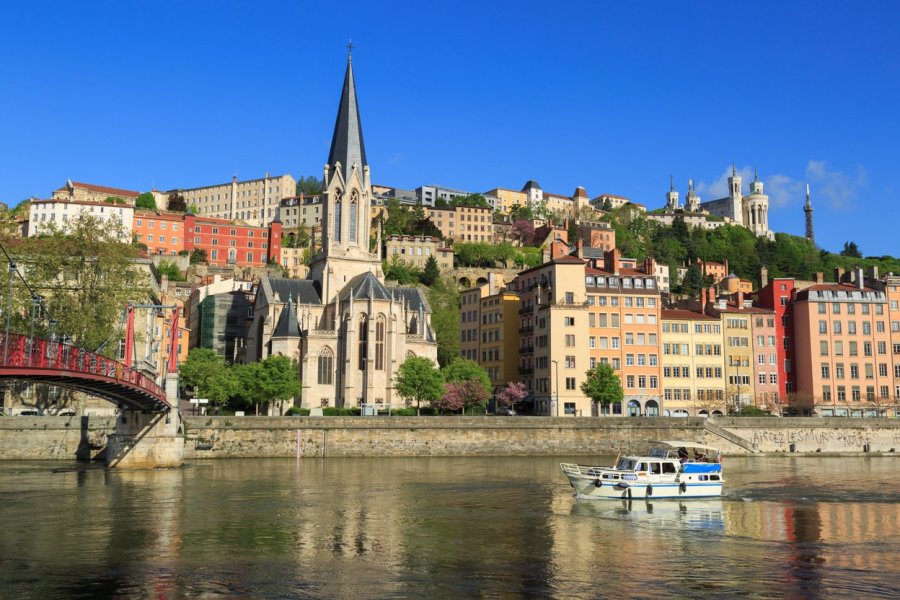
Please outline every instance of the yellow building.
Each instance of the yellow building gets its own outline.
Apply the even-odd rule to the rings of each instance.
[[[726,408],[725,398],[723,338],[720,320],[702,313],[683,309],[663,309],[661,313],[662,327],[661,331],[663,403],[663,416],[691,416],[725,414]]]
[[[51,199],[56,200],[62,200],[70,202],[88,202],[92,203],[101,202],[106,202],[108,198],[122,198],[129,206],[133,206],[140,192],[136,191],[67,180],[64,186],[52,192]]]
[[[496,210],[504,214],[509,213],[511,209],[517,206],[528,206],[528,194],[523,191],[518,191],[501,188],[495,188],[484,193],[483,196],[490,196],[497,199]]]
[[[519,381],[518,366],[518,320],[519,298],[518,294],[506,290],[480,298],[480,365],[486,369],[495,389],[500,389],[510,383]]]

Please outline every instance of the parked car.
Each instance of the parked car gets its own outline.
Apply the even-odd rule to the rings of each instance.
[[[516,416],[516,411],[509,407],[500,407],[496,412],[497,415],[506,416]]]
[[[72,409],[65,409],[56,414],[58,416],[68,417],[72,417],[76,416],[76,411]]]
[[[42,416],[42,412],[37,409],[25,409],[18,412],[19,416]]]

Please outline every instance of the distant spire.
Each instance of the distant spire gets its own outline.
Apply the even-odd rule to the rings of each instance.
[[[758,181],[758,176],[757,169],[758,168],[754,167],[754,182]]]
[[[347,46],[348,50],[348,63],[352,61],[352,49],[353,47],[352,40],[351,38],[348,42]]]
[[[815,245],[813,217],[813,209],[811,203],[809,184],[806,184],[806,201],[804,209],[805,215],[805,238]]]
[[[673,175],[670,175],[670,191],[674,191],[674,180]]]
[[[736,174],[736,167],[734,162],[733,160],[732,171],[732,176],[735,176]]]

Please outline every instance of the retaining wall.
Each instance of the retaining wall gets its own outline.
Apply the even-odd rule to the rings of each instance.
[[[423,417],[186,417],[185,459],[248,457],[295,457],[298,449],[303,457],[400,456],[596,455],[644,449],[647,442],[663,440],[684,440],[714,445],[728,454],[792,452],[803,454],[830,453],[900,453],[900,420],[833,418],[717,418],[708,422],[701,418],[639,418]],[[115,421],[112,417],[0,417],[0,460],[54,460],[103,458],[108,435],[114,431]]]

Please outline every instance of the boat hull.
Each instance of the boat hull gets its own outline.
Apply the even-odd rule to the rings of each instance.
[[[662,481],[652,482],[647,481],[617,482],[611,482],[603,481],[596,477],[589,477],[567,474],[567,478],[574,489],[578,498],[585,499],[655,499],[678,498],[699,498],[718,497],[722,496],[723,482],[697,481],[676,481],[666,482]]]

